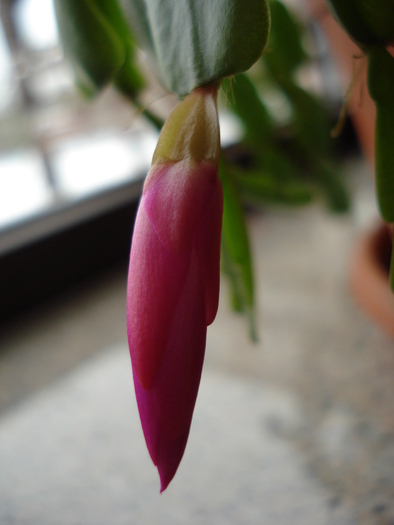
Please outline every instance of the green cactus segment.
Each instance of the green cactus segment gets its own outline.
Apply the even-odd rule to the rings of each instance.
[[[359,44],[367,47],[379,44],[386,44],[394,41],[394,5],[393,0],[326,0],[326,3],[336,18],[351,37]]]
[[[132,36],[127,22],[125,18],[122,10],[117,0],[91,0],[91,1],[106,19],[112,27],[116,32],[118,37],[127,48],[132,48],[134,44]]]
[[[328,113],[322,102],[314,96],[296,84],[290,79],[280,83],[283,90],[291,102],[293,110],[293,125],[295,134],[301,146],[310,154],[323,157],[329,156],[330,142],[330,123],[328,117]]]
[[[394,238],[393,236],[392,245],[391,257],[390,268],[390,286],[393,293],[394,293]]]
[[[221,271],[228,281],[230,286],[230,301],[231,307],[233,311],[241,314],[244,312],[244,308],[242,294],[240,288],[239,275],[232,261],[228,252],[228,248],[222,237],[221,244],[220,267]]]
[[[244,212],[239,197],[239,192],[235,182],[225,163],[226,162],[220,161],[219,175],[222,183],[224,200],[222,235],[222,251],[223,259],[222,268],[228,277],[230,282],[234,309],[246,313],[249,319],[250,335],[253,340],[257,341],[257,335],[255,323],[254,283],[251,252]]]
[[[231,82],[231,89],[228,95],[229,104],[232,110],[238,115],[245,125],[248,138],[259,143],[272,137],[275,131],[273,121],[265,105],[261,99],[255,85],[247,74],[242,73],[235,76]]]
[[[375,140],[375,181],[377,198],[381,215],[384,220],[389,223],[394,222],[394,129],[393,125],[394,121],[394,101],[393,97],[394,89],[394,58],[383,48],[372,48],[368,54],[368,88],[371,96],[375,103],[376,109]]]
[[[240,184],[243,197],[249,202],[259,204],[265,203],[266,205],[272,203],[280,205],[284,205],[299,206],[307,204],[312,201],[312,194],[310,190],[301,184],[296,182],[284,184],[279,184],[270,177],[265,178],[259,173],[245,176]]]
[[[302,37],[301,28],[298,21],[291,13],[283,3],[276,0],[271,0],[269,4],[271,13],[271,30],[266,52],[264,58],[269,63],[271,68],[275,68],[279,74],[286,76],[291,76],[297,68],[306,60],[307,56],[302,46]]]
[[[360,9],[360,4],[359,0],[326,0],[326,3],[333,15],[343,27],[352,39],[354,39],[357,43],[368,46],[376,44],[377,40],[375,33],[370,28],[368,24],[364,19],[363,15]]]
[[[142,48],[150,54],[152,59],[154,60],[154,47],[155,47],[152,33],[152,29],[150,25],[148,11],[147,0],[120,0],[123,9],[128,23],[131,28],[133,33],[135,36],[140,47]]]
[[[375,47],[368,52],[368,89],[372,99],[376,102],[388,102],[393,99],[394,89],[394,58],[382,47]]]
[[[299,206],[307,204],[312,201],[312,194],[307,186],[296,180],[284,180],[271,173],[259,171],[242,171],[232,166],[232,173],[240,191],[243,200],[249,204],[258,206],[271,204],[284,205]]]
[[[114,82],[118,89],[125,95],[133,100],[136,95],[145,85],[144,79],[135,64],[135,52],[136,46],[123,12],[117,0],[93,0],[98,10],[99,9],[118,36],[122,43],[125,53],[125,60],[119,71],[114,75]]]
[[[139,70],[135,65],[133,60],[128,58],[131,56],[126,52],[126,59],[124,63],[120,69],[115,75],[113,80],[115,85],[120,92],[125,96],[134,101],[135,98],[139,91],[143,89],[145,85],[145,82]]]
[[[196,87],[212,83],[249,69],[262,53],[268,38],[270,23],[269,7],[266,0],[222,0],[208,1],[184,0],[123,0],[123,5],[136,36],[141,36],[140,44],[146,47],[155,60],[156,69],[165,86],[172,91],[180,95],[188,94]]]
[[[313,165],[313,179],[322,190],[328,209],[334,213],[347,213],[350,209],[351,205],[351,201],[349,192],[344,184],[340,173],[333,169],[329,164],[325,163],[315,162]]]
[[[376,104],[377,108],[377,112],[375,130],[375,182],[378,202],[381,215],[384,220],[389,223],[394,222],[394,130],[393,126],[394,118],[394,99],[388,106],[381,104]]]
[[[144,80],[135,64],[135,44],[124,15],[117,0],[55,0],[55,6],[60,35],[62,40],[65,52],[71,62],[77,81],[83,92],[89,95],[94,94],[112,81],[123,94],[132,99],[144,86]]]
[[[116,72],[120,69],[125,60],[125,49],[119,37],[104,15],[98,8],[95,2],[91,0],[55,0],[55,7],[60,35],[63,42],[65,53],[71,61],[77,80],[84,92],[92,94],[111,81]]]
[[[364,19],[382,44],[385,44],[394,42],[394,0],[358,0],[359,7]]]

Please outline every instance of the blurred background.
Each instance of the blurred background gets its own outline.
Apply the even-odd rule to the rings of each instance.
[[[59,43],[52,0],[0,0],[0,524],[89,524],[158,523],[309,524],[394,523],[394,340],[360,311],[349,291],[349,264],[358,236],[377,220],[372,167],[363,157],[349,120],[335,148],[353,201],[349,214],[331,215],[316,202],[300,209],[277,206],[249,210],[248,217],[256,278],[258,343],[251,343],[245,321],[230,310],[227,283],[223,280],[218,318],[208,331],[206,362],[188,447],[178,472],[168,490],[159,497],[159,481],[145,448],[135,403],[125,330],[125,285],[133,221],[141,189],[157,139],[157,131],[111,88],[90,102],[79,95]],[[318,16],[309,17],[308,4],[294,0],[290,4],[307,25],[312,64],[303,74],[303,82],[325,98],[336,123],[344,91]],[[242,138],[242,125],[224,108],[221,114],[222,144],[231,147]],[[155,85],[147,96],[164,114],[172,104]],[[286,100],[271,93],[268,101],[279,118],[286,118]]]

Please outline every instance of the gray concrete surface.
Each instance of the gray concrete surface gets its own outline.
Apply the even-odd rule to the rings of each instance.
[[[306,525],[351,523],[350,514],[344,507],[332,507],[330,491],[316,481],[306,470],[302,454],[297,454],[291,444],[276,434],[277,423],[294,431],[303,423],[300,409],[292,393],[261,382],[207,371],[203,377],[188,449],[174,481],[163,495],[159,495],[159,481],[145,448],[132,390],[127,349],[121,346],[94,359],[8,414],[0,424],[1,469],[0,486],[0,522],[4,524],[95,524],[228,524],[287,523]]]

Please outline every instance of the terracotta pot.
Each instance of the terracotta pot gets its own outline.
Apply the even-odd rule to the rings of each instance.
[[[363,310],[388,334],[394,337],[394,296],[389,285],[389,275],[390,257],[392,246],[392,228],[381,222],[378,226],[363,235],[358,241],[352,254],[350,268],[350,287],[355,299]]]

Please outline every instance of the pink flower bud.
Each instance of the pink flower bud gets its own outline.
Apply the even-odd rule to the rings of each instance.
[[[223,201],[221,184],[218,177],[219,137],[215,88],[198,88],[174,109],[162,130],[144,188],[135,223],[130,258],[127,297],[127,319],[128,337],[137,401],[146,442],[152,460],[159,470],[162,492],[174,476],[183,455],[187,441],[200,380],[204,356],[207,326],[214,320],[218,305],[219,283],[220,242]]]

